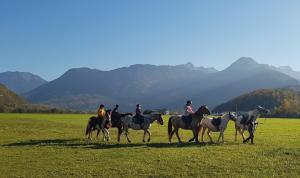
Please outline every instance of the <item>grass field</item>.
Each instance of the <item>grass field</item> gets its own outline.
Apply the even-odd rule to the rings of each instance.
[[[110,143],[103,143],[101,134],[101,140],[93,140],[92,144],[87,144],[84,133],[89,115],[35,114],[0,114],[0,177],[300,177],[300,120],[294,119],[276,119],[260,120],[263,124],[259,125],[256,136],[254,145],[242,144],[240,136],[238,142],[234,142],[233,122],[230,124],[226,132],[224,144],[211,144],[201,145],[186,143],[178,146],[176,136],[173,140],[174,144],[167,144],[167,117],[164,126],[159,126],[155,123],[152,127],[152,141],[148,144],[142,144],[142,131],[131,131],[130,133],[133,143],[127,144],[124,135],[119,145],[116,141],[116,129],[110,130],[112,139]],[[187,141],[191,136],[190,131],[180,131],[183,141]],[[215,140],[219,135],[213,134]]]

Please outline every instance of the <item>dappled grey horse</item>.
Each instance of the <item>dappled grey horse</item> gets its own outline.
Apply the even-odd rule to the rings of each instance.
[[[237,141],[237,132],[238,132],[242,135],[243,141],[243,143],[247,143],[250,139],[252,145],[254,142],[254,134],[258,123],[256,121],[258,117],[262,114],[266,114],[270,111],[261,106],[258,106],[256,109],[245,113],[237,116],[237,119],[235,123],[235,141]],[[244,132],[246,129],[249,133],[250,134],[248,138],[246,139],[245,140]]]

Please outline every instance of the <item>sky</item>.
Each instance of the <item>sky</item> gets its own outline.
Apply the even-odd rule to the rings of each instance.
[[[300,0],[253,0],[249,1],[233,0],[185,0],[87,0],[0,0],[0,72],[9,71],[20,71],[31,72],[39,75],[47,80],[52,80],[58,77],[71,68],[86,67],[104,70],[109,70],[134,64],[174,65],[190,62],[197,66],[214,67],[219,70],[224,69],[240,57],[251,57],[260,63],[282,66],[289,65],[300,72]]]

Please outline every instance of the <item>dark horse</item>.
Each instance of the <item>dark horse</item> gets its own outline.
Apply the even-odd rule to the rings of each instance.
[[[94,116],[90,117],[86,128],[86,135],[88,135],[88,139],[91,140],[92,140],[92,133],[95,129],[96,130],[98,131],[97,136],[97,138],[100,131],[100,130],[102,131],[104,136],[104,140],[109,141],[110,137],[109,136],[109,132],[108,130],[111,126],[111,110],[106,110],[105,118],[104,119],[105,121],[104,128],[101,128],[101,120],[97,117]]]
[[[117,128],[118,130],[118,142],[120,141],[120,137],[122,133],[122,129],[123,125],[122,126],[121,118],[128,116],[132,116],[134,114],[130,113],[124,113],[124,114],[117,112],[113,112],[111,116],[111,128]],[[97,132],[97,138],[100,132],[100,128]]]

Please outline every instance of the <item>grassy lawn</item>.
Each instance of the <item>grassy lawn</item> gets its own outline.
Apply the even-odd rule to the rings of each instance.
[[[177,144],[177,138],[173,136],[173,144],[167,144],[167,117],[164,126],[160,126],[156,123],[151,127],[152,135],[151,143],[147,144],[142,143],[142,131],[130,131],[130,137],[134,143],[127,144],[124,134],[120,143],[116,142],[117,129],[110,130],[112,140],[108,143],[102,142],[102,134],[99,140],[94,139],[92,144],[88,144],[84,133],[89,115],[51,114],[0,114],[0,177],[127,177],[300,177],[300,120],[294,119],[259,119],[263,124],[258,126],[254,145],[242,144],[240,136],[238,142],[234,142],[233,122],[229,125],[225,135],[226,142],[222,144],[210,144],[200,145],[192,143]],[[191,131],[180,131],[180,135],[185,142],[192,136]],[[219,134],[213,134],[215,140]]]

